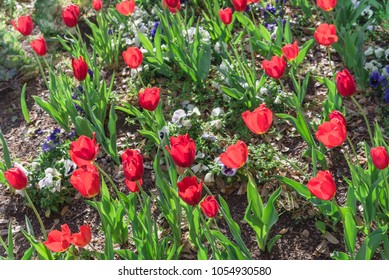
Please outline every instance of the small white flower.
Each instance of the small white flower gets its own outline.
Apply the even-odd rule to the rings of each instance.
[[[374,48],[370,46],[365,52],[364,51],[365,56],[369,56],[373,54],[374,52]]]
[[[385,59],[388,61],[389,61],[389,48],[387,49],[386,50],[384,54]]]
[[[169,137],[169,130],[168,126],[164,126],[158,133],[159,137],[161,140],[165,138],[165,137]]]
[[[206,174],[204,178],[204,183],[208,183],[209,184],[214,182],[214,175],[210,172]]]
[[[172,120],[173,123],[177,124],[181,119],[186,117],[186,114],[184,110],[183,109],[179,109],[177,110],[173,113]]]
[[[211,116],[216,117],[218,117],[220,115],[224,115],[224,110],[222,108],[218,107],[214,108],[211,112]]]
[[[70,160],[66,160],[62,159],[62,160],[64,164],[65,172],[64,176],[66,177],[70,176],[77,167],[75,163],[74,162]]]
[[[383,48],[379,47],[375,49],[374,52],[375,55],[377,59],[383,58],[381,57],[384,55],[385,51]]]
[[[264,87],[261,87],[260,90],[260,94],[263,95],[267,95],[268,93],[268,89]]]
[[[211,126],[217,129],[221,129],[222,128],[222,124],[221,120],[217,119],[219,120],[214,120],[209,122]]]
[[[53,184],[53,176],[50,172],[50,174],[46,174],[46,176],[38,182],[39,189],[42,189],[47,187],[51,187]]]
[[[191,120],[184,120],[183,119],[182,124],[188,131],[192,126]]]
[[[56,192],[60,192],[61,190],[61,179],[58,179],[55,183],[54,187],[51,189],[52,194],[53,193]]]
[[[380,75],[387,77],[389,77],[389,65],[385,66],[382,70],[382,74]]]
[[[373,15],[373,11],[369,8],[371,7],[369,6],[364,10],[362,11],[361,16],[365,17],[366,19],[370,19]]]

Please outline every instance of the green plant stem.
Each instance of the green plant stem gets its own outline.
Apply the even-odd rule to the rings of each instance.
[[[33,211],[37,218],[41,228],[42,233],[45,239],[47,239],[47,233],[44,226],[43,222],[40,216],[31,199],[26,190],[24,190],[24,193],[28,201],[29,206],[31,207]]]
[[[118,197],[119,197],[120,199],[119,194],[120,193],[116,185],[108,174],[95,162],[95,166],[96,166],[100,173],[102,173],[105,178],[106,176],[106,178],[110,183],[114,189]]]
[[[366,115],[364,110],[359,103],[355,98],[354,96],[351,96],[351,98],[355,105],[357,106],[361,113],[364,119],[365,120],[369,135],[371,141],[371,145],[374,146],[374,140],[372,132],[370,127],[369,122]]]
[[[44,71],[41,63],[39,58],[35,53],[34,51],[34,57],[38,64],[39,69],[43,78],[45,84],[48,89],[49,89],[49,84]]]
[[[347,136],[347,140],[351,148],[357,163],[359,164],[357,165],[360,165],[356,151],[354,146],[349,136]]]
[[[389,175],[389,169],[387,168],[385,169],[387,170],[383,172],[384,181],[386,186],[387,194],[387,206],[389,210],[389,187],[388,178],[387,178]]]

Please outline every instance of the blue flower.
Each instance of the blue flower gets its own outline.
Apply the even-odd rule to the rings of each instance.
[[[384,93],[384,95],[385,93],[384,98],[387,103],[389,103],[389,88],[385,90]]]
[[[88,69],[88,74],[89,74],[91,79],[93,79],[94,72],[90,69]]]
[[[108,35],[112,35],[113,34],[113,30],[110,28],[108,31]]]
[[[227,166],[223,164],[222,167],[221,171],[225,176],[229,176],[230,177],[235,175],[237,171],[237,169],[227,167]]]
[[[375,70],[371,75],[369,80],[370,84],[371,87],[376,88],[380,85],[380,81],[381,77],[380,72],[379,74],[378,70]]]

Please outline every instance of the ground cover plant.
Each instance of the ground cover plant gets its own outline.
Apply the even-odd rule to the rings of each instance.
[[[83,1],[53,1],[52,7],[42,0],[29,3],[8,0],[1,2],[0,35],[4,38],[0,51],[4,54],[0,66],[0,139],[1,145],[0,178],[0,259],[46,259],[50,260],[117,259],[146,260],[197,259],[336,259],[340,260],[389,259],[389,175],[388,138],[389,66],[388,29],[389,5],[386,1],[286,0],[266,1],[234,0],[196,1],[165,0]]]

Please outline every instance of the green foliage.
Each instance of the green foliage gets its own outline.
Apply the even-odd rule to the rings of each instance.
[[[34,6],[34,10],[32,16],[34,21],[39,28],[42,33],[46,36],[55,35],[63,31],[67,28],[63,23],[61,14],[64,7],[69,4],[69,0],[36,0]]]

